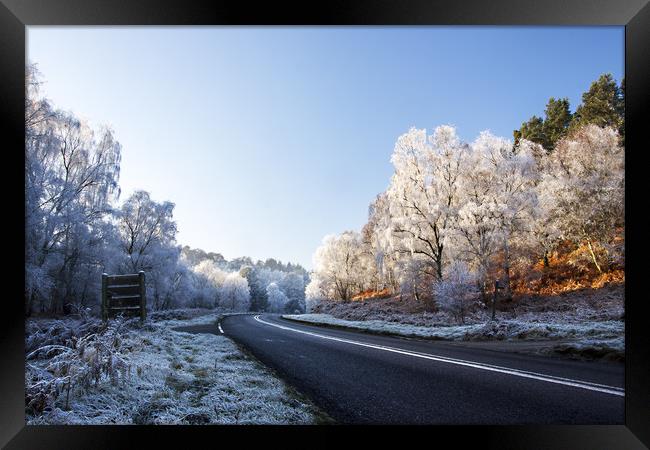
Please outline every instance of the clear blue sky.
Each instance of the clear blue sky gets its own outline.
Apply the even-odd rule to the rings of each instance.
[[[289,27],[28,27],[28,60],[37,63],[45,79],[44,92],[61,109],[70,110],[94,124],[111,124],[123,146],[121,178],[122,201],[136,189],[150,190],[153,199],[174,201],[179,243],[221,253],[228,259],[239,256],[297,262],[310,269],[311,256],[325,234],[360,228],[366,221],[368,204],[387,187],[392,170],[389,160],[396,138],[413,126],[430,129],[440,124],[454,124],[462,138],[472,141],[482,129],[511,139],[513,130],[533,114],[541,115],[548,97],[568,97],[574,111],[582,93],[601,73],[610,72],[620,82],[624,69],[624,27]]]

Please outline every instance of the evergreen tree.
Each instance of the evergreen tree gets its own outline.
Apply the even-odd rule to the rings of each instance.
[[[519,144],[519,140],[523,138],[539,144],[546,148],[546,139],[544,131],[544,122],[542,118],[533,115],[528,121],[523,123],[520,129],[513,132],[515,145]]]
[[[588,124],[594,124],[601,127],[609,126],[617,130],[622,130],[624,125],[624,96],[622,91],[624,84],[619,88],[616,83],[611,74],[603,74],[596,81],[592,83],[588,91],[583,94],[582,99],[582,103],[577,109],[570,126],[571,131]]]
[[[572,115],[569,108],[569,102],[567,98],[557,99],[551,97],[548,102],[545,111],[545,119],[543,125],[544,143],[537,142],[550,151],[561,138],[565,136],[572,119]]]

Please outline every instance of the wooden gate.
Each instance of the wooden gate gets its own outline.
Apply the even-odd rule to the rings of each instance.
[[[102,319],[105,321],[119,314],[129,317],[139,315],[143,322],[146,317],[146,299],[145,276],[144,270],[136,274],[114,275],[102,274]]]

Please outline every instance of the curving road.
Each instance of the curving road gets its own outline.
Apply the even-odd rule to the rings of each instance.
[[[219,324],[224,334],[242,345],[261,361],[274,369],[287,381],[310,398],[340,423],[410,424],[624,424],[624,364],[574,361],[456,346],[449,343],[373,335],[297,323],[273,314],[227,316]]]

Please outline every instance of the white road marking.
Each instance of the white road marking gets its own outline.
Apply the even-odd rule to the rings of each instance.
[[[224,334],[223,330],[221,326],[220,321],[218,324],[218,328],[221,334]]]
[[[469,367],[483,370],[496,372],[558,384],[599,392],[620,396],[625,396],[624,389],[616,387],[595,383],[543,374],[505,367],[487,364],[412,351],[380,345],[372,344],[310,332],[268,322],[261,319],[259,315],[255,315],[254,318],[258,322],[281,329],[329,340],[396,353],[430,360]]]

